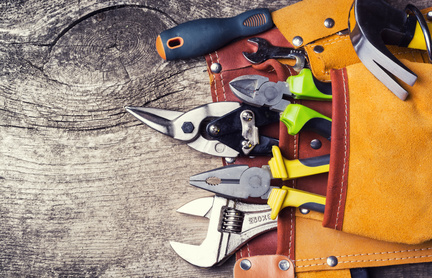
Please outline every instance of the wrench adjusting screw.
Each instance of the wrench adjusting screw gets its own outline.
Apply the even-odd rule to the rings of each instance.
[[[226,208],[224,211],[224,215],[221,227],[221,230],[225,232],[240,233],[242,228],[244,217],[244,213],[240,211],[233,208]]]

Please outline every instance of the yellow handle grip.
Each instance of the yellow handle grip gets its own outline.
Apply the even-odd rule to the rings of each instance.
[[[417,22],[414,35],[413,38],[409,44],[408,47],[411,48],[423,50],[426,50],[426,44],[424,36],[421,28],[419,23]],[[430,30],[432,30],[432,22],[427,22],[428,28]]]
[[[270,217],[274,220],[282,209],[286,207],[298,207],[305,206],[305,208],[308,208],[322,212],[325,205],[326,199],[325,197],[320,195],[284,186],[280,189],[272,189],[267,203],[271,207],[272,211]],[[320,209],[314,209],[314,207],[315,207]]]
[[[324,173],[329,171],[329,156],[323,156],[306,159],[298,160],[300,159],[291,160],[285,159],[282,155],[280,149],[276,146],[272,147],[273,158],[268,162],[273,178],[279,178],[283,180],[288,180],[317,174]]]

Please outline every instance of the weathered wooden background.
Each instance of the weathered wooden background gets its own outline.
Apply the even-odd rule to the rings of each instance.
[[[143,125],[123,109],[126,105],[158,107],[184,111],[211,101],[204,58],[165,63],[157,54],[154,46],[156,36],[164,30],[186,21],[205,17],[230,17],[252,8],[266,7],[273,11],[297,1],[205,0],[138,0],[132,1],[100,0],[1,0],[0,5],[0,277],[232,277],[233,259],[220,267],[201,269],[189,264],[176,255],[169,245],[169,240],[198,244],[206,235],[208,221],[175,213],[177,208],[193,199],[211,194],[189,186],[189,175],[222,166],[221,160],[198,152]],[[427,265],[416,265],[408,269],[421,278],[431,268]],[[421,8],[428,6],[428,1],[413,1]],[[386,269],[378,269],[381,278],[385,276]]]

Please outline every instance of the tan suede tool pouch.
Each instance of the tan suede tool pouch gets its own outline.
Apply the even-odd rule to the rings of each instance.
[[[352,0],[334,0],[330,5],[325,0],[304,0],[272,13],[273,20],[281,33],[292,44],[306,49],[313,74],[322,81],[331,81],[333,90],[331,156],[326,206],[323,226],[381,240],[410,244],[418,244],[432,239],[432,86],[432,65],[428,63],[424,51],[395,47],[389,47],[393,54],[419,76],[414,86],[406,88],[410,95],[406,101],[401,101],[370,73],[358,59],[346,30],[348,26],[348,15]]]
[[[431,96],[432,76],[432,65],[404,60],[405,64],[418,75],[418,80],[412,88],[408,88],[410,95],[406,101],[399,100],[383,85],[374,78],[362,64],[354,64],[342,70],[335,71],[331,74],[335,84],[333,92],[331,163],[324,226],[377,239],[413,244],[429,241],[432,237],[432,206],[431,202],[432,192],[432,146],[431,142],[432,128],[432,100]]]

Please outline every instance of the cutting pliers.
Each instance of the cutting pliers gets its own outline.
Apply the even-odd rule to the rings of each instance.
[[[278,147],[273,146],[273,158],[265,165],[261,167],[250,167],[246,165],[232,165],[201,173],[190,177],[190,184],[199,188],[204,189],[230,199],[241,199],[256,198],[269,199],[269,205],[273,208],[272,215],[272,220],[284,206],[292,206],[315,211],[324,212],[325,197],[311,193],[287,187],[279,188],[271,185],[271,180],[278,178],[284,180],[293,179],[328,172],[329,170],[329,162],[330,156],[326,155],[304,159],[288,160],[283,158]]]
[[[201,152],[217,156],[226,157],[236,157],[240,154],[253,156],[258,155],[271,155],[271,147],[280,143],[277,139],[259,134],[257,128],[279,122],[279,113],[270,110],[266,108],[252,106],[235,102],[216,102],[203,105],[193,109],[185,113],[163,109],[140,107],[125,107],[126,110],[147,125],[160,132],[171,137],[185,142],[191,147]]]
[[[314,110],[299,104],[293,104],[285,97],[290,97],[296,99],[323,100],[332,100],[330,83],[323,83],[316,80],[309,69],[303,69],[298,75],[289,77],[286,81],[272,82],[266,77],[258,75],[247,75],[238,77],[231,81],[229,85],[233,93],[243,102],[254,106],[263,107],[267,107],[273,111],[281,112],[280,120],[287,126],[289,135],[296,135],[301,129],[310,130],[315,132],[330,140],[331,136],[331,119]]]

